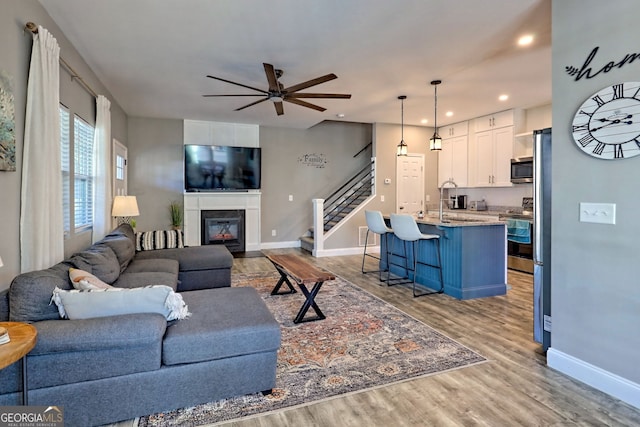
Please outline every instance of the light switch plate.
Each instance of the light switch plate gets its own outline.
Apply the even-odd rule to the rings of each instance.
[[[598,203],[580,202],[580,222],[584,222],[608,224],[615,224],[616,214],[616,204],[608,203]]]

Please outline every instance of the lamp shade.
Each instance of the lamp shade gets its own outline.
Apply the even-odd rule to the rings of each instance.
[[[112,214],[113,217],[128,217],[139,216],[139,211],[137,203],[137,200],[135,196],[116,196],[113,201]]]
[[[434,132],[434,134],[430,140],[429,139],[429,144],[430,150],[434,151],[441,150],[442,148],[442,141],[441,137],[436,133],[438,132]]]

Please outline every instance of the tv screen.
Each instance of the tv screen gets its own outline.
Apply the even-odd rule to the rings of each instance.
[[[260,189],[261,169],[261,153],[260,148],[204,145],[184,145],[185,153],[184,157],[185,163],[185,190],[193,192],[202,191],[238,191]]]

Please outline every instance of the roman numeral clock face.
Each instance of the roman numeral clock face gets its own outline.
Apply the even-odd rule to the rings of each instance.
[[[604,88],[589,98],[580,107],[573,118],[572,129],[573,137],[578,147],[584,152],[594,157],[602,159],[622,159],[640,155],[640,82],[625,82],[609,86]]]

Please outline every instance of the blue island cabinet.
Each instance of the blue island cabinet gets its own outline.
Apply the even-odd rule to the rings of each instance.
[[[469,223],[459,222],[443,223],[417,220],[421,233],[439,235],[444,289],[444,294],[463,300],[502,295],[506,295],[506,228],[503,222]],[[432,290],[439,289],[439,275],[437,270],[423,265],[418,264],[416,282]],[[432,264],[436,263],[435,243],[425,240],[418,243],[418,260],[428,262]],[[413,245],[409,243],[405,244],[390,233],[389,242],[395,254],[404,254],[404,245],[408,251],[408,265],[413,269]],[[405,270],[403,257],[395,255],[390,260],[392,277],[396,276],[413,278],[413,272]],[[385,239],[382,239],[380,269],[387,269],[387,261]]]

